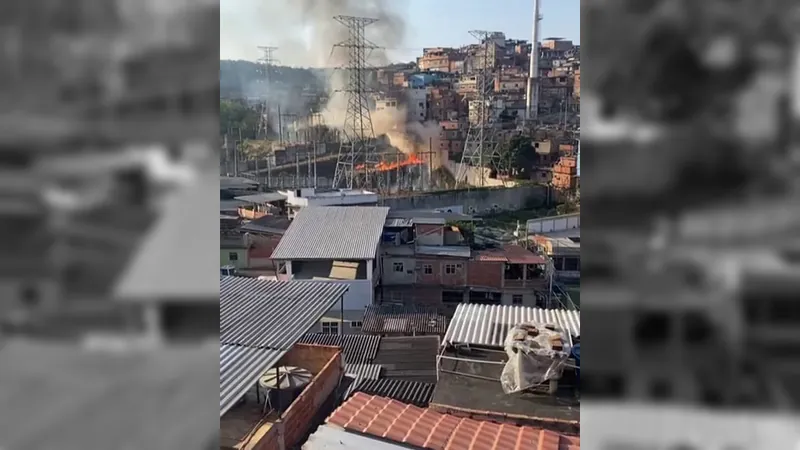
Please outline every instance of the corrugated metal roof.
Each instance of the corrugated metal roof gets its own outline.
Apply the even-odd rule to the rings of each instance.
[[[364,316],[362,330],[367,333],[388,334],[431,334],[442,335],[446,332],[448,324],[447,317],[439,313],[434,309],[427,309],[408,306],[388,304],[384,305],[372,305],[367,307]]]
[[[411,219],[397,218],[388,218],[385,222],[385,227],[409,227],[413,224]]]
[[[335,305],[348,289],[347,284],[322,281],[264,281],[252,278],[236,277],[221,277],[219,286],[220,304],[220,342],[224,344],[241,345],[287,350],[330,309]]]
[[[359,379],[372,380],[376,380],[380,378],[382,366],[375,364],[345,364],[345,373]]]
[[[355,207],[305,207],[300,210],[273,253],[271,258],[279,260],[313,260],[318,259],[361,260],[374,259],[382,234],[389,208],[379,207],[353,206]]]
[[[418,255],[437,256],[445,257],[466,258],[470,258],[471,254],[471,249],[467,246],[428,246],[420,245],[416,246],[415,250]]]
[[[361,392],[369,395],[373,395],[394,400],[424,408],[427,407],[433,395],[436,384],[430,383],[425,383],[405,380],[389,379],[385,379],[371,380],[365,379],[354,388],[352,392]]]
[[[335,346],[341,347],[343,356],[345,362],[350,364],[365,363],[370,363],[375,357],[377,353],[381,339],[381,337],[377,335],[351,334],[339,335],[316,333],[308,333],[300,338],[299,343]]]
[[[427,336],[409,336],[385,337],[381,339],[381,343],[373,363],[382,365],[383,369],[382,377],[396,379],[433,383],[437,382],[437,364],[436,357],[440,348],[440,336],[435,335]]]
[[[345,364],[345,376],[351,381],[345,392],[343,397],[344,399],[348,398],[355,389],[365,380],[376,380],[380,378],[382,371],[382,366],[374,364]]]
[[[580,312],[557,309],[544,309],[519,306],[464,304],[460,304],[457,308],[443,341],[450,344],[458,343],[491,347],[502,347],[509,329],[515,325],[527,322],[534,322],[557,325],[567,330],[574,336],[580,336]]]
[[[276,364],[285,353],[284,350],[265,349],[221,344],[220,349],[219,373],[220,379],[220,416],[227,412],[264,372]]]
[[[275,192],[271,193],[260,193],[235,197],[236,200],[238,200],[250,203],[256,203],[260,204],[283,200],[287,200],[287,196],[280,193]]]

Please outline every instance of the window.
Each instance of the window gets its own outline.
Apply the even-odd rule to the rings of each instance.
[[[423,267],[423,273],[426,275],[430,275],[433,273],[432,266],[431,264],[424,264]]]
[[[453,275],[458,273],[461,269],[461,264],[445,264],[445,274],[449,275]]]
[[[351,321],[349,325],[353,328],[362,328],[363,324],[362,321]]]
[[[338,322],[324,321],[322,323],[321,321],[322,334],[339,334],[338,331]]]
[[[393,268],[394,272],[404,272],[404,266],[402,262],[394,262],[393,264]]]
[[[516,294],[512,296],[512,305],[522,305],[523,301],[523,295]]]
[[[229,253],[228,257],[229,261],[238,261],[238,254],[235,252],[229,252]]]
[[[391,292],[390,293],[390,299],[393,303],[394,302],[398,303],[403,301],[403,293],[398,291],[393,291]]]

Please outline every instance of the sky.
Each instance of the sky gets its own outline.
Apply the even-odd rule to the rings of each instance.
[[[421,55],[423,47],[455,47],[477,42],[468,32],[472,30],[502,31],[508,38],[530,40],[533,10],[533,0],[505,0],[498,2],[483,0],[393,0],[393,8],[406,18],[406,30],[402,45],[387,48],[390,59],[394,62],[409,62]],[[279,45],[283,38],[279,35],[271,35],[269,26],[262,20],[258,20],[259,10],[266,0],[224,0],[220,2],[221,11],[220,34],[220,59],[235,59],[256,60],[259,56],[258,45]],[[540,38],[560,37],[580,43],[580,0],[541,0],[540,12],[542,16]],[[303,40],[304,32],[298,27],[292,39]],[[374,36],[372,41],[381,46],[380,36]],[[279,48],[276,53],[277,59],[281,57]],[[275,11],[268,14],[273,19]]]

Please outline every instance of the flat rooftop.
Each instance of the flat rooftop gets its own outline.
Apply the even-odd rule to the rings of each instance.
[[[566,432],[575,432],[579,429],[580,417],[580,401],[578,393],[566,372],[560,383],[558,392],[554,395],[525,392],[517,394],[505,394],[499,381],[504,365],[473,362],[463,360],[441,359],[438,382],[430,403],[432,408],[457,414],[462,413],[484,417],[502,417],[507,421],[539,426],[545,428]],[[507,358],[503,351],[472,350],[458,354],[448,350],[443,355],[453,357],[458,356],[466,359],[491,362],[504,362]]]

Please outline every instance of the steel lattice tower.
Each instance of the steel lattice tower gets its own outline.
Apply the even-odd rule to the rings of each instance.
[[[343,131],[344,136],[341,142],[333,183],[334,188],[344,187],[350,189],[357,187],[371,188],[380,186],[380,174],[371,170],[378,162],[374,131],[370,113],[366,75],[368,51],[380,48],[365,38],[365,26],[375,23],[378,19],[348,16],[335,16],[334,19],[348,28],[349,32],[348,39],[333,46],[348,48],[348,64],[346,68],[348,75],[347,87],[337,92],[344,92],[348,97],[348,101]]]
[[[456,184],[466,183],[467,171],[472,167],[485,168],[495,168],[500,159],[497,150],[497,145],[495,141],[495,131],[491,111],[494,99],[493,93],[494,75],[489,66],[489,53],[490,37],[494,32],[476,30],[468,32],[483,43],[482,67],[477,77],[476,84],[478,95],[477,101],[478,109],[477,113],[478,117],[476,121],[471,121],[465,143],[460,167],[456,176]],[[481,187],[485,184],[485,177],[482,171],[479,183]]]
[[[257,60],[264,65],[265,78],[265,82],[267,85],[267,92],[271,92],[269,85],[271,81],[270,73],[272,66],[279,62],[274,57],[274,52],[279,48],[272,46],[260,46],[258,47],[262,52],[262,57]],[[257,135],[259,138],[263,136],[266,140],[269,124],[270,104],[268,96],[264,96],[261,100],[261,116],[258,125]]]

